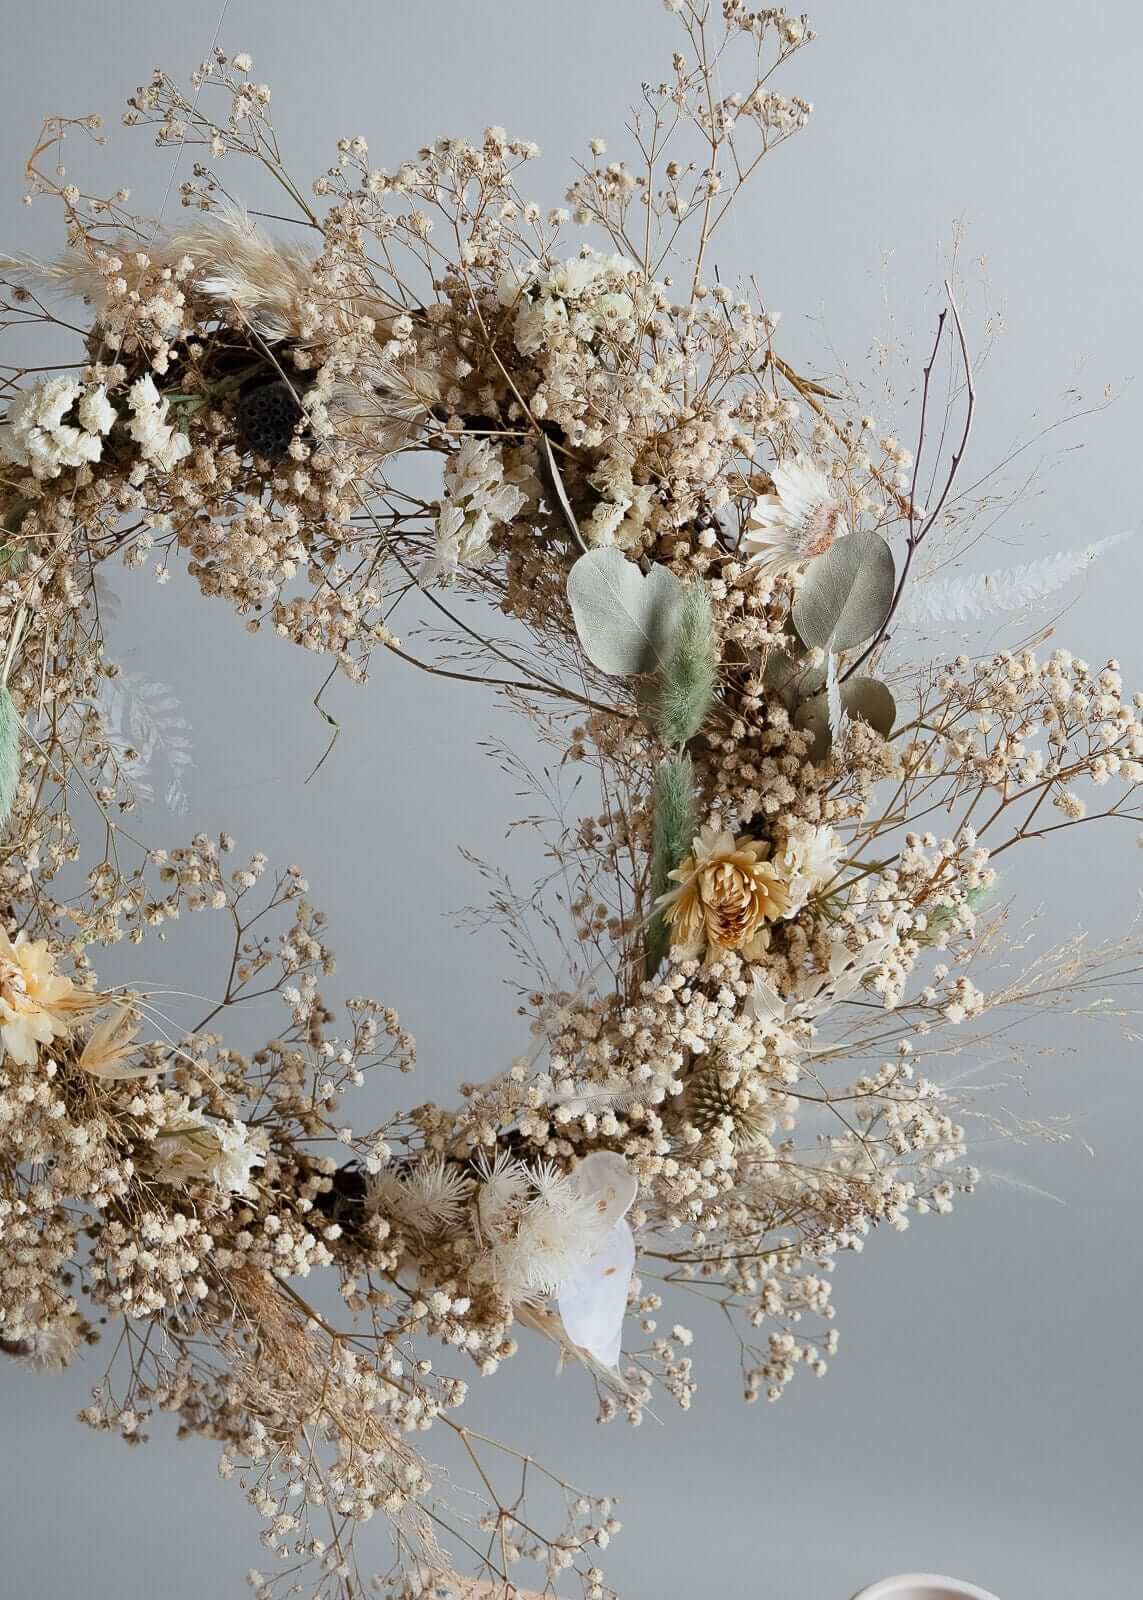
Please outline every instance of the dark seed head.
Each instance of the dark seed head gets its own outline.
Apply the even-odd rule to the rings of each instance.
[[[245,448],[271,461],[277,461],[286,456],[297,425],[302,416],[302,410],[289,384],[279,381],[250,389],[240,397],[235,414],[238,437]]]

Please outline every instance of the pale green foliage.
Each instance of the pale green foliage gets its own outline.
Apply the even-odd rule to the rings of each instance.
[[[873,530],[858,530],[840,539],[808,565],[792,610],[792,619],[802,641],[809,646],[837,652],[856,647],[872,637],[883,624],[891,608],[896,583],[893,556],[885,540]]]
[[[693,767],[689,756],[671,757],[660,765],[655,780],[652,860],[650,890],[653,900],[666,893],[671,886],[669,875],[691,850],[696,828]],[[656,971],[669,947],[668,930],[660,914],[655,912],[648,929],[646,944],[646,970],[649,977]]]
[[[668,568],[656,564],[645,576],[636,564],[613,546],[590,551],[577,560],[568,576],[567,590],[579,638],[589,659],[605,673],[626,676],[662,671],[677,649],[679,626],[685,595],[684,585]]]
[[[895,701],[889,689],[878,680],[867,677],[855,677],[839,685],[840,712],[849,719],[864,722],[886,738],[891,734],[896,715]],[[829,754],[838,717],[831,717],[827,692],[822,692],[801,702],[793,715],[794,726],[813,735],[815,740],[810,752],[811,759],[821,762]]]
[[[658,723],[659,733],[665,742],[682,746],[699,731],[708,713],[717,679],[718,665],[709,592],[703,582],[693,582],[685,590],[678,625],[676,649],[663,670],[661,677]]]
[[[0,828],[6,824],[12,808],[19,772],[19,748],[21,724],[6,686],[0,685]]]

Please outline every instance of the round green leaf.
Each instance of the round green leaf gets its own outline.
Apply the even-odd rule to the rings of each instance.
[[[604,672],[627,676],[659,671],[668,663],[676,647],[685,591],[683,583],[666,567],[655,564],[646,575],[617,548],[607,547],[589,551],[575,562],[568,577],[567,590],[579,639],[589,659]]]
[[[799,635],[807,645],[835,652],[853,648],[872,638],[888,616],[895,590],[895,571],[892,553],[884,539],[873,530],[859,530],[837,540],[826,552],[809,562],[791,614]]]
[[[841,705],[846,715],[852,720],[865,722],[883,737],[890,737],[897,710],[893,696],[885,685],[874,679],[866,677],[855,677],[840,685]],[[810,759],[817,763],[823,761],[830,751],[832,740],[827,694],[819,693],[804,701],[797,708],[791,721],[798,730],[813,734],[813,743],[809,752]]]
[[[864,677],[855,677],[842,684],[842,704],[847,714],[851,719],[864,721],[878,733],[887,738],[891,734],[896,714],[895,698],[884,684],[872,678]]]
[[[764,680],[767,690],[782,700],[791,714],[802,701],[820,691],[825,683],[826,667],[824,661],[810,667],[807,655],[795,656],[778,647],[768,654],[764,671]]]

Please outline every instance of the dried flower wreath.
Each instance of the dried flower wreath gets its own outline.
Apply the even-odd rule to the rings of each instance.
[[[772,75],[812,38],[804,19],[731,1],[666,0],[683,34],[668,80],[644,90],[628,162],[593,147],[561,210],[544,211],[518,192],[533,147],[492,127],[478,144],[445,138],[389,173],[353,138],[307,195],[288,173],[249,57],[214,52],[186,97],[163,71],[131,98],[125,121],[202,154],[181,194],[195,220],[169,232],[77,187],[59,165],[63,140],[97,121],[50,118],[28,166],[30,190],[63,204],[68,248],[56,262],[3,258],[3,326],[80,335],[70,365],[4,368],[0,574],[0,1345],[30,1366],[58,1366],[113,1324],[114,1362],[82,1419],[136,1441],[157,1411],[214,1440],[264,1520],[273,1571],[250,1576],[258,1596],[514,1592],[521,1564],[546,1593],[575,1571],[588,1598],[607,1593],[595,1556],[617,1527],[613,1508],[455,1420],[469,1366],[491,1375],[532,1331],[595,1377],[601,1416],[639,1419],[658,1385],[685,1407],[694,1393],[689,1333],[673,1310],[692,1291],[737,1322],[746,1398],[776,1398],[800,1366],[821,1374],[834,1347],[828,1268],[880,1223],[899,1228],[973,1186],[957,1098],[933,1076],[947,1030],[988,1010],[1067,999],[1123,960],[1128,945],[1065,952],[989,993],[971,977],[1003,922],[977,920],[1003,851],[1087,820],[1082,785],[1117,785],[1101,816],[1139,819],[1143,725],[1116,668],[1029,649],[908,666],[896,657],[912,626],[1024,607],[1065,584],[1096,547],[980,579],[926,577],[930,548],[962,531],[973,508],[957,485],[976,405],[970,345],[951,286],[916,396],[914,453],[778,353],[775,314],[717,281],[710,243],[760,162],[806,123],[809,105],[772,88]],[[354,681],[387,652],[443,675],[498,685],[563,755],[599,775],[602,807],[554,842],[574,889],[571,983],[534,997],[535,1052],[498,1075],[355,1134],[337,1108],[368,1071],[412,1068],[413,1042],[387,1006],[351,999],[339,1025],[318,989],[331,954],[297,868],[226,867],[227,836],[160,851],[132,837],[131,751],[109,734],[100,569],[110,560],[188,573],[259,629],[326,655]],[[99,949],[144,938],[186,911],[217,915],[229,971],[222,996],[190,1033],[166,1037],[145,994],[99,985]],[[414,1439],[446,1429],[488,1500],[479,1518],[448,1511]],[[463,641],[449,667],[410,655],[390,629],[395,604],[416,589]],[[283,244],[236,204],[219,170],[250,161],[285,195],[297,236]],[[280,991],[283,1030],[248,1052],[226,1030],[244,998]],[[352,1533],[378,1511],[392,1526],[393,1567],[372,1581],[359,1571]],[[488,599],[514,626],[504,640],[450,610],[449,585]],[[542,1532],[524,1491],[563,1503],[553,1531]],[[305,1284],[320,1268],[341,1284],[338,1311]],[[50,309],[62,294],[91,308],[85,328]]]

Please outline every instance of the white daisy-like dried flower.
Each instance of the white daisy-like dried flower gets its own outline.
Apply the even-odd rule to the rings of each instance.
[[[800,456],[773,469],[774,492],[758,496],[747,519],[741,546],[750,563],[771,576],[793,570],[826,551],[848,531],[843,508],[833,495],[831,482],[816,464]]]

